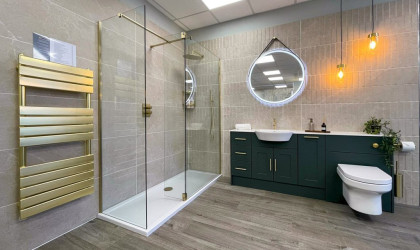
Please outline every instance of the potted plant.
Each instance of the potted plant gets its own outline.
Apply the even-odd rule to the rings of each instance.
[[[378,134],[381,132],[382,126],[390,125],[388,121],[382,123],[382,119],[378,119],[375,117],[371,117],[364,125],[364,129],[363,131],[369,134]]]
[[[380,146],[380,148],[385,154],[385,162],[388,168],[392,169],[393,167],[393,156],[394,152],[400,149],[400,142],[401,140],[400,135],[400,131],[395,131],[387,126],[391,123],[390,122],[386,122],[384,123],[383,124],[382,131],[383,135],[382,142]]]
[[[395,151],[399,150],[400,146],[400,131],[396,131],[389,127],[390,123],[389,121],[382,122],[382,119],[377,119],[376,117],[372,117],[366,122],[365,122],[363,131],[369,134],[378,134],[383,133],[382,142],[379,147],[385,154],[385,161],[386,165],[389,169],[393,169],[393,155]]]

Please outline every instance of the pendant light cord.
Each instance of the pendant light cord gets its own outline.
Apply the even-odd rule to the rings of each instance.
[[[374,0],[372,0],[371,10],[372,14],[372,33],[374,33]]]
[[[340,0],[340,24],[341,30],[340,28],[341,36],[341,41],[340,39],[341,47],[341,59],[340,61],[342,65],[342,56],[343,52],[342,54],[343,48],[343,29],[342,20],[343,22],[342,13],[342,0]]]

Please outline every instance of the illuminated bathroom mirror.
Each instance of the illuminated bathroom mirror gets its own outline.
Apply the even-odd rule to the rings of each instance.
[[[195,100],[196,84],[196,78],[194,74],[189,67],[186,67],[186,94],[186,107],[189,108],[194,108],[195,104]]]
[[[282,48],[277,48],[265,52],[253,62],[248,72],[247,83],[248,88],[254,98],[264,105],[273,107],[285,105],[298,97],[304,89],[307,81],[307,73],[305,64],[298,56],[289,50]]]

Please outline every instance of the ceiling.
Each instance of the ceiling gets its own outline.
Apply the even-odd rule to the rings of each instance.
[[[308,1],[310,0],[244,0],[224,6],[211,10],[210,11],[201,0],[146,0],[172,20],[179,26],[186,31],[204,27],[243,17],[284,7]]]

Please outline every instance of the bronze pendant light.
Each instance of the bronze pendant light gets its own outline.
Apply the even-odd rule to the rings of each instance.
[[[370,40],[369,44],[369,48],[372,50],[375,49],[378,41],[379,33],[375,32],[374,31],[374,0],[372,0],[371,10],[372,26],[372,34],[371,32],[368,36],[369,41]]]
[[[343,21],[342,14],[342,0],[340,0],[340,36],[340,43],[341,47],[340,56],[340,64],[337,65],[338,73],[337,75],[339,79],[342,79],[344,76],[344,70],[345,64],[344,66],[342,58],[343,50],[343,30],[342,19]]]

